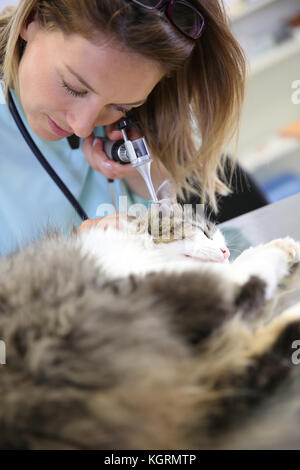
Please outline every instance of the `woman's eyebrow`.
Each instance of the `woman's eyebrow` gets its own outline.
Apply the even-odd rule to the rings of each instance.
[[[66,65],[66,67],[80,82],[87,88],[91,91],[95,93],[96,93],[94,89],[86,82],[85,81],[82,77],[75,72],[70,66]]]
[[[79,75],[69,66],[67,64],[66,67],[78,80],[79,81],[87,88],[94,93],[96,93],[94,89]],[[133,103],[121,104],[122,103],[115,104],[115,103],[112,105],[123,106],[139,106],[143,104],[147,101],[147,98]]]

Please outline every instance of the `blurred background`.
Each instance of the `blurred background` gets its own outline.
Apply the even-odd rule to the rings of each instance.
[[[241,130],[238,158],[241,165],[251,173],[264,191],[268,200],[273,202],[300,192],[300,0],[225,0],[230,14],[232,29],[235,36],[243,47],[248,59],[248,76],[245,102]]]
[[[230,16],[232,31],[244,49],[248,60],[248,74],[246,96],[243,114],[238,155],[238,161],[256,180],[269,202],[274,202],[300,192],[300,0],[224,0]],[[0,0],[0,9],[9,4],[17,4],[18,0]]]

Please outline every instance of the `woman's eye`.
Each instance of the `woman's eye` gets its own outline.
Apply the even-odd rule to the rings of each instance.
[[[64,89],[70,94],[73,96],[78,97],[84,97],[89,92],[85,91],[79,91],[75,90],[71,87],[70,87],[63,79],[61,84]],[[126,113],[132,109],[133,108],[128,108],[128,109],[118,106],[112,105],[112,108],[116,111],[121,113],[125,115]]]
[[[83,97],[89,92],[85,91],[77,91],[72,88],[64,81],[62,81],[62,85],[65,90],[70,94],[73,96],[78,97]]]

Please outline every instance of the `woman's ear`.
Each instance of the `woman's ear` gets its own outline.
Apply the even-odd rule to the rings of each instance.
[[[27,42],[29,41],[40,27],[39,21],[38,18],[38,14],[37,10],[32,10],[22,28],[20,32],[20,35],[23,40]]]

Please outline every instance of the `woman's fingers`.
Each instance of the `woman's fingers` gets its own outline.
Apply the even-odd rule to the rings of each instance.
[[[82,231],[89,230],[94,227],[99,226],[105,231],[108,227],[112,227],[119,230],[123,228],[122,217],[124,217],[124,213],[120,212],[122,213],[117,213],[106,216],[101,218],[95,219],[90,219],[86,220],[80,225],[78,229],[78,233],[81,233]]]
[[[95,170],[99,172],[109,179],[121,179],[132,176],[137,176],[138,174],[137,170],[132,167],[130,163],[126,164],[122,164],[114,161],[109,158],[104,151],[101,138],[96,138],[93,134],[84,141],[82,148],[84,154],[90,166]],[[112,123],[114,124],[107,125],[105,130],[107,138],[113,141],[124,139],[121,131],[117,129],[117,123]],[[141,137],[139,130],[134,126],[127,129],[126,130],[129,139],[134,140]]]
[[[101,139],[90,136],[83,142],[82,150],[90,166],[95,170],[99,172],[108,178],[113,179],[121,179],[130,176],[134,175],[138,172],[129,164],[122,164],[114,161],[108,158],[103,149],[103,143]]]
[[[82,148],[84,154],[90,166],[97,171],[109,177],[108,173],[112,172],[112,163],[110,159],[106,155],[103,150],[103,144],[101,139],[97,139],[93,136],[89,136],[84,142]]]
[[[123,139],[122,132],[116,128],[116,124],[109,124],[111,125],[107,125],[105,129],[106,129],[106,135],[108,139],[115,141],[121,139]]]

